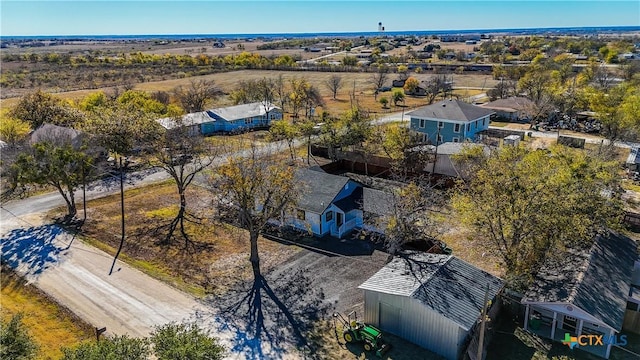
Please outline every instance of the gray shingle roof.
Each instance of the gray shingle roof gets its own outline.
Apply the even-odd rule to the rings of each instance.
[[[301,195],[297,203],[297,208],[319,214],[323,213],[325,209],[329,206],[334,199],[350,180],[349,178],[330,174],[323,172],[306,169],[301,169],[296,172],[296,178],[302,185]]]
[[[363,210],[366,212],[378,215],[387,215],[392,213],[393,207],[393,195],[387,192],[369,188],[363,188],[362,200]]]
[[[251,103],[221,108],[212,109],[207,111],[212,118],[219,117],[221,120],[232,121],[251,117],[262,116],[266,114],[267,110],[280,109],[271,103],[266,107],[260,102]]]
[[[571,250],[559,261],[555,259],[549,259],[539,271],[532,285],[523,298],[522,303],[567,303],[572,304],[587,312],[607,325],[619,331],[622,327],[627,299],[629,294],[634,262],[638,258],[636,242],[622,235],[611,232],[605,235],[598,235],[590,250]]]
[[[359,287],[361,289],[414,298],[436,312],[460,325],[464,330],[469,330],[479,318],[486,289],[489,287],[489,299],[493,299],[504,284],[502,280],[462,260],[450,255],[421,253],[417,253],[407,258],[396,258],[380,270]]]
[[[463,121],[470,122],[495,113],[494,111],[477,106],[465,103],[461,101],[449,99],[450,100],[444,100],[434,104],[422,107],[407,113],[410,117],[448,120]]]

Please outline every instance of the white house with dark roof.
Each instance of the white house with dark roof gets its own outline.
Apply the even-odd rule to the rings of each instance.
[[[466,140],[474,141],[477,133],[483,130],[488,129],[491,115],[495,113],[493,110],[487,109],[457,100],[450,99],[422,107],[407,113],[410,118],[410,129],[415,132],[422,134],[424,143],[439,144],[446,142],[463,142]]]
[[[396,335],[438,354],[449,360],[456,360],[462,357],[468,339],[479,322],[481,315],[485,293],[488,288],[488,299],[493,301],[503,286],[502,280],[454,256],[441,254],[415,253],[408,257],[397,257],[358,287],[364,291],[364,321],[378,327],[382,330]]]
[[[294,210],[284,216],[284,224],[304,231],[308,231],[317,236],[331,235],[340,238],[357,228],[362,227],[362,219],[360,205],[356,200],[362,196],[362,185],[346,177],[308,169],[301,169],[296,172],[295,178],[302,186],[300,196]]]
[[[564,341],[566,336],[575,337],[582,335],[601,335],[605,339],[609,339],[621,333],[625,316],[625,310],[632,297],[631,286],[635,262],[638,258],[636,241],[610,231],[608,234],[597,236],[591,248],[587,250],[570,250],[560,258],[549,259],[538,272],[533,284],[526,293],[521,302],[526,306],[524,325],[524,329],[543,337],[558,341]],[[613,343],[589,346],[576,346],[608,360]]]

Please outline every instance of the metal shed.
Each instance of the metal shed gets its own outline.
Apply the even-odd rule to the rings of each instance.
[[[364,321],[379,327],[384,331],[392,333],[438,354],[447,359],[456,360],[461,355],[470,332],[480,317],[485,291],[489,287],[489,300],[494,298],[503,285],[502,280],[471,265],[451,255],[419,253],[407,257],[396,258],[375,274],[359,287],[364,290],[365,306]]]

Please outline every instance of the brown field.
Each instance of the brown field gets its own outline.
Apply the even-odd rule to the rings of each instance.
[[[325,100],[327,111],[337,114],[351,107],[350,96],[355,86],[356,101],[359,105],[373,112],[382,112],[401,111],[402,107],[396,108],[390,103],[391,109],[383,110],[380,104],[374,99],[372,87],[370,81],[372,74],[368,73],[339,73],[304,71],[282,71],[242,70],[237,71],[194,77],[151,82],[139,83],[135,85],[135,89],[149,92],[156,91],[169,91],[180,85],[186,86],[192,81],[201,79],[214,81],[224,91],[228,93],[235,88],[239,80],[253,80],[265,77],[274,78],[282,75],[286,82],[294,78],[305,78],[318,89]],[[457,75],[452,73],[454,87],[467,87],[481,89],[487,89],[493,87],[496,82],[490,75],[470,74]],[[336,73],[342,77],[344,85],[338,93],[337,99],[333,100],[329,91],[325,85],[326,81]],[[102,89],[83,90],[55,93],[59,97],[71,100],[76,100],[96,91],[112,92],[112,88],[100,88]],[[424,98],[407,96],[404,106],[413,107],[427,104]],[[0,108],[10,108],[18,102],[19,98],[0,99]],[[211,106],[224,106],[231,105],[230,99],[223,96],[215,101]],[[430,78],[431,74],[413,74],[417,79],[422,81]],[[460,90],[462,98],[475,94],[471,89],[466,96],[464,90]],[[383,96],[391,99],[391,92],[378,94],[378,100]],[[388,83],[395,79],[397,75],[390,74]]]
[[[35,359],[58,359],[62,357],[61,347],[72,347],[84,341],[94,338],[93,328],[79,319],[67,309],[60,306],[32,285],[28,285],[14,274],[3,270],[1,276],[1,315],[3,321],[8,321],[15,313],[23,312],[22,321],[39,347],[39,352]]]

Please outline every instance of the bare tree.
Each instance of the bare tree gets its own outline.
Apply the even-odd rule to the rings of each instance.
[[[341,89],[343,85],[342,81],[342,77],[338,75],[333,75],[328,79],[326,80],[325,85],[327,88],[332,94],[334,100],[336,100],[337,96],[337,92]]]
[[[161,168],[170,175],[176,185],[179,198],[179,209],[177,215],[167,226],[168,230],[163,242],[169,245],[177,227],[180,226],[180,232],[185,241],[185,249],[191,243],[190,238],[185,229],[185,221],[189,222],[198,223],[199,219],[187,211],[186,191],[197,175],[201,173],[211,165],[215,158],[215,154],[211,148],[207,146],[203,138],[199,133],[195,133],[189,125],[184,123],[182,117],[174,120],[175,125],[159,137],[155,144],[154,159],[153,165]]]
[[[375,73],[373,73],[371,77],[370,82],[374,89],[374,98],[376,101],[379,89],[383,87],[386,82],[388,78],[389,68],[385,65],[380,65]]]
[[[204,80],[197,80],[199,81],[192,80],[189,86],[185,87],[181,86],[176,87],[172,92],[187,113],[198,112],[204,110],[209,100],[213,99],[223,93],[217,86],[216,88],[214,81]]]
[[[446,74],[439,74],[432,77],[427,81],[425,83],[425,89],[427,97],[428,104],[432,104],[440,93],[445,93],[448,87],[446,79]]]
[[[274,104],[275,94],[275,80],[264,77],[257,81],[257,89],[258,100],[264,108],[266,118],[269,119],[269,114],[273,108]]]
[[[444,195],[429,184],[428,179],[424,178],[386,190],[384,198],[384,213],[375,218],[374,225],[383,234],[377,233],[372,235],[381,237],[385,247],[391,256],[395,256],[409,243],[420,246],[441,244],[439,240],[444,230],[434,215],[444,204]]]
[[[284,79],[284,78],[281,73],[274,81],[274,89],[276,97],[278,101],[279,105],[283,112],[285,112],[285,107],[287,103],[288,97],[286,86]]]
[[[256,282],[262,279],[258,245],[258,238],[270,219],[280,218],[282,213],[291,205],[295,203],[298,191],[292,167],[287,166],[277,159],[277,157],[265,152],[264,148],[260,150],[252,143],[249,156],[245,158],[230,155],[227,160],[227,164],[221,167],[217,173],[212,177],[212,190],[218,200],[218,207],[221,213],[232,219],[237,219],[240,225],[248,231],[250,243],[250,260]]]

